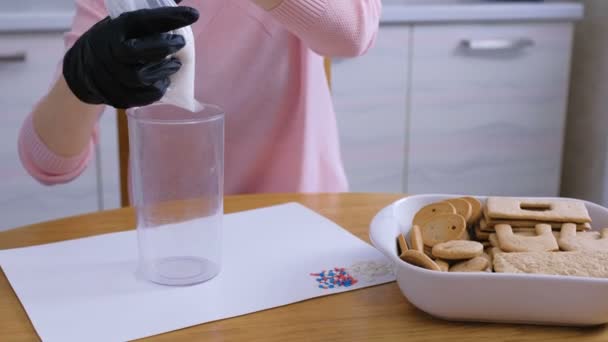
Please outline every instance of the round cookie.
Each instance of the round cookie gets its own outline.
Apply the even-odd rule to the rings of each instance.
[[[422,252],[424,251],[424,247],[422,235],[420,227],[416,225],[414,225],[411,230],[410,233],[410,240],[412,249],[417,251]]]
[[[431,258],[432,259],[434,259],[434,256],[432,254],[432,248],[427,246],[424,246],[423,250],[424,254],[425,254]]]
[[[413,265],[423,268],[436,271],[441,271],[438,265],[430,258],[422,252],[414,250],[408,250],[403,253],[400,257],[402,260]]]
[[[488,260],[482,256],[478,256],[474,258],[466,261],[463,261],[455,264],[450,267],[449,272],[478,272],[485,271],[489,264]]]
[[[423,241],[425,245],[432,247],[440,243],[452,240],[457,240],[463,238],[466,231],[466,222],[464,218],[457,214],[441,214],[432,217],[421,226]]]
[[[472,213],[472,206],[468,201],[461,198],[452,198],[454,199],[449,199],[444,202],[446,202],[450,203],[455,207],[456,211],[456,213],[464,217],[468,225],[469,224],[471,223]]]
[[[399,253],[403,253],[405,251],[409,250],[409,247],[405,238],[403,234],[399,234],[398,239],[398,241]]]
[[[474,241],[457,240],[453,240],[442,243],[435,245],[432,250],[432,254],[437,258],[448,260],[457,260],[470,259],[482,255],[484,248],[482,244],[478,242]]]
[[[479,221],[481,219],[482,215],[482,209],[483,207],[481,202],[477,199],[469,196],[460,198],[466,201],[471,205],[472,211],[471,217],[469,223],[472,224]]]
[[[430,219],[438,215],[443,214],[456,214],[456,208],[451,203],[447,202],[440,202],[438,203],[433,203],[426,206],[419,210],[415,215],[412,221],[413,225],[417,225],[421,227],[425,223]]]
[[[437,265],[438,265],[442,272],[448,272],[449,270],[449,263],[446,261],[441,259],[438,259],[434,260]]]

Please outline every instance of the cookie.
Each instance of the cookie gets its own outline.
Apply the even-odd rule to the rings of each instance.
[[[456,214],[456,209],[451,203],[447,202],[441,202],[437,203],[433,203],[426,206],[419,210],[414,217],[412,223],[413,225],[417,225],[421,227],[429,220],[434,217],[441,214]]]
[[[482,256],[478,256],[469,260],[463,261],[455,264],[450,267],[449,272],[480,272],[486,270],[489,264],[488,260]]]
[[[432,254],[432,248],[427,246],[424,246],[423,250],[425,254],[431,258],[431,259],[435,259],[435,258]]]
[[[407,242],[403,234],[399,234],[398,239],[398,255],[402,255],[401,254],[409,249]]]
[[[555,199],[530,199],[506,197],[489,197],[485,210],[486,216],[491,219],[508,219],[545,221],[546,220],[556,222],[571,223],[590,223],[591,219],[586,207],[583,202],[575,200]]]
[[[491,246],[495,247],[499,247],[499,243],[497,237],[495,233],[491,233],[489,237],[489,242]]]
[[[433,260],[423,253],[416,250],[412,250],[410,249],[402,254],[400,257],[402,260],[410,264],[423,268],[436,271],[442,271],[439,267]]]
[[[442,272],[448,272],[450,267],[448,262],[444,260],[440,259],[436,259],[435,262],[438,265]]]
[[[488,262],[488,265],[484,271],[487,272],[492,272],[493,270],[493,260],[491,255],[484,249],[484,251],[481,256],[481,257],[485,258]]]
[[[446,260],[455,260],[470,259],[479,256],[483,253],[483,246],[481,243],[474,241],[453,240],[441,243],[434,246],[432,250],[432,253],[434,257]]]
[[[579,232],[577,232],[575,224],[564,224],[561,230],[561,232],[558,242],[559,248],[565,251],[608,251],[608,228],[602,229],[599,238],[595,238],[598,234]]]
[[[512,228],[513,233],[517,235],[528,236],[533,236],[537,235],[535,226],[534,228]],[[556,239],[558,239],[560,235],[560,232],[558,231],[553,230],[552,232]],[[586,232],[584,233],[588,233],[583,236],[588,236],[587,234],[593,233],[591,232]],[[493,233],[487,232],[491,234]],[[488,240],[489,242],[489,237]]]
[[[531,228],[533,229],[529,230],[522,231],[524,230],[518,231],[514,231],[514,234],[518,236],[536,236],[537,234],[535,228]],[[499,244],[498,239],[496,233],[491,233],[489,238],[489,242],[491,246],[495,247],[499,247]],[[553,232],[554,236],[559,235],[559,233],[557,232]]]
[[[473,224],[477,222],[481,219],[482,215],[482,209],[483,207],[481,202],[477,199],[473,197],[462,197],[463,200],[467,201],[471,205],[472,211],[470,222],[470,224]]]
[[[488,241],[491,233],[481,230],[480,226],[476,226],[474,230],[474,234],[476,239],[479,241]]]
[[[508,225],[501,225],[496,225],[496,235],[500,249],[506,252],[508,252],[558,251],[559,247],[551,229],[549,225],[540,224],[536,226],[536,236],[517,235],[513,233],[512,228]]]
[[[425,245],[432,247],[437,244],[443,242],[453,240],[461,239],[464,235],[466,231],[466,221],[462,216],[455,214],[441,214],[432,217],[421,226],[423,241]]]
[[[499,253],[494,256],[494,271],[502,273],[523,273],[576,276],[604,278],[608,278],[608,251],[576,251],[574,252],[536,252],[514,253]]]
[[[528,220],[502,220],[504,219],[489,220],[489,221],[484,218],[480,222],[480,230],[490,232],[494,231],[494,226],[498,224],[507,224],[512,226],[515,232],[518,228],[525,229],[534,229],[529,227],[534,227],[538,224],[549,224],[554,229],[561,229],[563,222],[538,221]],[[587,231],[591,229],[591,223],[584,223],[582,224],[577,224],[577,230],[582,231]]]
[[[606,234],[603,232],[607,229],[605,228],[600,231],[587,231],[583,232],[577,231],[576,235],[580,238],[589,239],[598,239],[602,238],[602,234]],[[562,233],[558,232],[554,232],[555,235],[556,233],[558,240]]]
[[[410,233],[410,240],[412,249],[422,252],[424,251],[423,247],[424,247],[421,230],[419,226],[418,225],[414,225],[411,230]]]
[[[488,226],[485,217],[483,217],[480,219],[479,226],[480,231],[493,231],[493,226],[491,227]]]
[[[450,203],[455,207],[456,211],[456,213],[464,217],[467,224],[471,224],[472,211],[472,207],[470,203],[466,200],[459,198],[452,198],[454,199],[449,199],[445,201],[449,203]]]
[[[500,249],[501,248],[495,247],[489,247],[491,248],[487,248],[486,250],[488,254],[492,260],[495,258],[496,254],[503,253],[505,252]]]

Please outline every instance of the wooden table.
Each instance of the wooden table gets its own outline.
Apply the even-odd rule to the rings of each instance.
[[[562,340],[579,341],[608,341],[608,327],[582,328],[548,327],[495,324],[481,324],[448,322],[436,319],[416,309],[403,297],[395,283],[383,285],[312,300],[245,316],[202,325],[150,338],[154,341],[198,340],[213,341],[327,341],[378,340],[427,341],[558,341]],[[331,219],[368,242],[368,225],[375,212],[404,195],[374,194],[356,194],[322,195],[258,195],[227,197],[225,203],[227,213],[292,201],[296,201]],[[134,209],[127,208],[59,220],[30,226],[11,231],[0,233],[0,249],[20,247],[131,229],[135,226]],[[26,314],[11,288],[4,274],[0,271],[0,341],[30,341],[38,338]]]

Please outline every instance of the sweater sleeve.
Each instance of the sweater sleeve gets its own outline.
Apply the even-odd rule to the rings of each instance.
[[[285,0],[270,12],[274,17],[290,31],[302,39],[312,50],[321,55],[332,57],[352,57],[364,54],[374,43],[378,30],[382,6],[380,0]]]
[[[66,183],[78,177],[86,168],[92,158],[94,145],[96,141],[98,126],[94,131],[89,144],[80,154],[69,157],[60,156],[49,149],[39,136],[34,127],[31,112],[24,121],[19,134],[18,147],[19,157],[23,166],[30,175],[41,183],[47,185]],[[64,36],[66,50],[70,48],[80,36],[94,24],[106,16],[102,0],[76,0],[76,14],[73,21],[71,30]],[[60,62],[55,74],[55,80],[61,75],[61,64]]]

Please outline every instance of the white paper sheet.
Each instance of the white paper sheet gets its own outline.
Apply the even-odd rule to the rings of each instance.
[[[165,287],[137,279],[134,274],[137,250],[135,231],[124,232],[33,247],[0,251],[0,264],[18,296],[40,337],[45,341],[125,341],[150,336],[216,320],[247,314],[308,299],[362,288],[393,281],[392,266],[377,250],[327,219],[298,204],[291,203],[283,205],[227,215],[224,220],[224,246],[222,271],[219,276],[205,283],[189,287]],[[360,281],[351,287],[321,289],[312,274],[334,267],[350,267],[360,262],[386,265],[390,271],[373,276],[362,274],[354,275]]]

